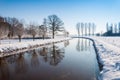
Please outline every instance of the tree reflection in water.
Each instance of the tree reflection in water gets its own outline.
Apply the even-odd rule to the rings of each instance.
[[[39,52],[40,56],[42,56],[44,61],[49,63],[51,65],[55,66],[63,59],[64,55],[64,49],[63,48],[61,49],[57,46],[56,46],[54,42],[51,46],[52,47],[44,47],[40,49],[39,48]],[[68,44],[70,42],[67,42],[67,46]]]
[[[38,67],[39,65],[38,55],[37,54],[35,49],[31,51],[32,55],[31,60],[31,66],[34,67]]]
[[[21,75],[21,79],[27,77],[30,71],[34,71],[34,69],[38,69],[39,67],[38,68],[40,61],[44,61],[40,64],[42,65],[43,62],[47,62],[49,65],[54,66],[58,65],[64,57],[64,47],[62,48],[58,47],[56,43],[56,46],[54,42],[53,44],[49,45],[50,46],[35,49],[27,51],[28,52],[24,52],[14,55],[0,59],[0,80],[9,80],[18,79]],[[65,43],[65,45],[66,47],[69,43],[67,40]],[[44,60],[41,60],[42,59]]]
[[[78,52],[85,51],[89,51],[90,50],[89,46],[91,46],[90,43],[91,45],[91,41],[90,40],[78,38],[78,43],[77,41],[76,49]]]
[[[80,51],[80,39],[78,37],[78,41],[76,46],[76,50],[79,51]]]
[[[60,49],[56,46],[55,46],[54,42],[52,46],[50,49],[50,65],[54,65],[55,66],[63,59],[64,55],[64,49]]]
[[[70,44],[69,41],[69,40],[65,41],[64,42],[64,46],[66,47]]]
[[[85,51],[86,51],[88,46],[87,45],[87,40],[85,38]]]
[[[15,57],[17,57],[15,65],[15,70],[17,74],[20,73],[18,74],[25,73],[27,72],[27,64],[25,60],[24,55],[25,54],[21,53],[20,54]]]
[[[41,57],[42,55],[44,60],[46,63],[48,60],[48,54],[47,56],[48,52],[48,48],[47,47],[43,47],[44,48],[41,48],[40,53]]]
[[[0,80],[8,80],[10,75],[9,72],[8,64],[5,58],[0,58]]]

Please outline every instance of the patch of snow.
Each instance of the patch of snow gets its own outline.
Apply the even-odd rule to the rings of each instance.
[[[60,41],[68,40],[72,38],[55,38],[55,39],[45,39],[44,41],[43,39],[40,40],[40,39],[37,39],[37,40],[33,41],[32,40],[29,40],[27,41],[27,40],[21,42],[17,42],[16,40],[14,41],[14,40],[11,43],[7,43],[7,42],[5,44],[2,43],[2,44],[0,45],[0,57],[6,56],[9,55],[10,52],[17,51],[17,50],[28,49],[33,47],[41,46],[46,44],[48,44],[53,42],[59,42]],[[7,41],[7,40],[6,41]],[[9,40],[8,41],[9,41]]]
[[[120,37],[92,37],[95,41],[97,46],[96,46],[98,50],[99,56],[101,60],[103,65],[103,70],[99,73],[101,74],[101,78],[104,80],[120,80]]]

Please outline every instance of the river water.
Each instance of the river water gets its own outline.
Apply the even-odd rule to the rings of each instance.
[[[91,41],[84,39],[76,39],[78,38],[62,42],[57,44],[53,43],[50,45],[45,46],[41,48],[38,48],[24,52],[14,55],[7,57],[1,58],[0,61],[0,80],[97,80],[98,74],[99,74],[99,70],[96,57],[96,52],[95,54],[94,48]]]

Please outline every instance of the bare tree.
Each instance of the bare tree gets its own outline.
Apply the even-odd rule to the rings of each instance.
[[[117,34],[117,24],[114,24],[114,33]]]
[[[89,33],[89,37],[91,34],[91,23],[89,23],[88,29],[89,31],[88,30]]]
[[[120,34],[120,21],[118,24],[119,36]]]
[[[85,24],[81,23],[81,34],[83,37],[83,31],[84,25]]]
[[[30,24],[28,28],[28,34],[32,35],[33,39],[34,42],[34,39],[37,33],[36,30],[36,26],[34,24]]]
[[[6,38],[9,32],[9,24],[5,22],[4,21],[4,17],[3,20],[1,16],[0,19],[0,40],[1,38],[6,36]]]
[[[50,15],[49,17],[48,15],[48,22],[49,28],[52,32],[52,37],[54,40],[55,33],[56,31],[60,31],[60,30],[62,27],[64,23],[62,21],[58,16],[54,15]]]
[[[21,42],[21,38],[24,32],[24,27],[22,21],[23,20],[19,21],[17,18],[13,18],[7,17],[5,18],[5,22],[6,22],[10,24],[9,27],[9,32],[8,37],[10,38],[16,35],[18,36],[19,40],[19,42]]]
[[[21,38],[24,32],[24,28],[23,24],[19,22],[16,26],[15,29],[15,33],[18,37],[19,38],[19,42],[21,42]]]
[[[106,25],[107,33],[109,30],[109,26],[107,22]]]
[[[44,41],[45,37],[47,31],[47,27],[44,26],[46,25],[43,25],[39,26],[39,34],[41,34],[43,38]]]
[[[5,18],[5,22],[6,22],[10,24],[9,28],[9,32],[8,36],[9,38],[13,37],[16,33],[15,32],[15,27],[18,25],[19,21],[17,18],[13,18],[7,17]]]
[[[80,23],[78,23],[77,22],[76,27],[78,33],[78,36],[80,36]]]
[[[46,35],[47,37],[47,21],[44,17],[43,24],[37,27],[39,28],[38,31],[39,37],[42,37],[44,41],[45,37]]]
[[[119,36],[120,34],[120,22],[119,21],[118,26],[119,30],[118,28],[119,31]]]
[[[85,36],[87,36],[87,23],[85,23]]]
[[[43,23],[44,27],[44,31],[43,29],[44,32],[44,35],[47,36],[47,19],[45,17]]]
[[[111,24],[109,32],[109,35],[112,35],[113,33],[113,24]]]
[[[96,24],[92,23],[92,33],[93,37],[95,33],[95,25]]]

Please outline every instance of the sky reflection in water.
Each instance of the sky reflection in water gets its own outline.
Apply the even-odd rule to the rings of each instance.
[[[83,39],[72,39],[74,40],[67,41],[60,43],[55,44],[55,43],[45,47],[33,49],[26,52],[11,56],[3,58],[0,59],[0,80],[96,80],[96,76],[98,73],[98,67],[94,50],[91,41]]]

